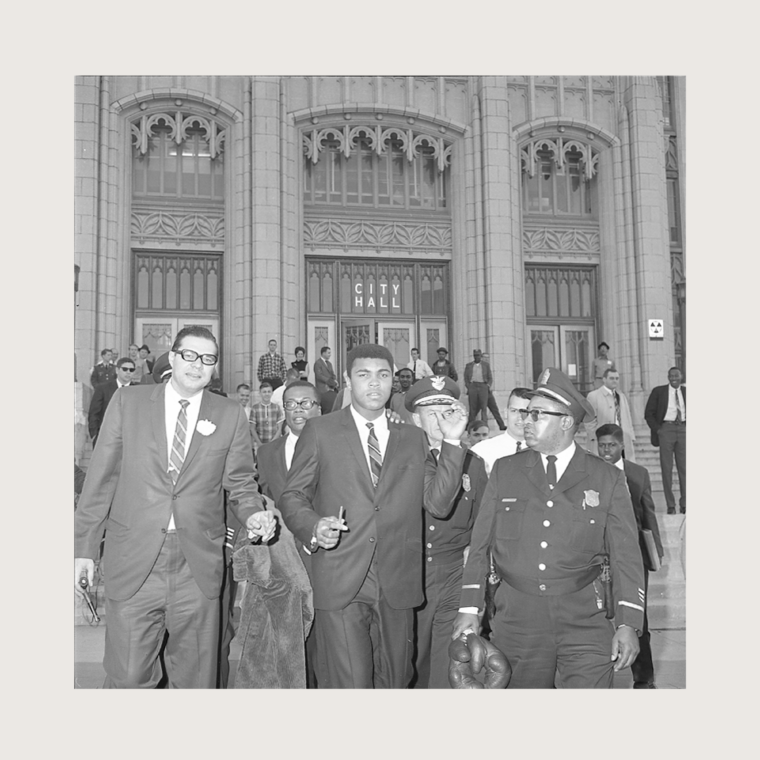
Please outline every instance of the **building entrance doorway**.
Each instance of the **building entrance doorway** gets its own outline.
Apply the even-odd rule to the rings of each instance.
[[[585,393],[593,388],[592,363],[593,359],[594,333],[593,327],[585,325],[561,325],[528,326],[528,345],[530,346],[531,378],[535,385],[543,369],[550,367],[557,367],[567,374],[579,390]]]

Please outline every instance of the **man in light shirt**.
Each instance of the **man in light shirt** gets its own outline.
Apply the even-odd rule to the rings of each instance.
[[[506,431],[501,434],[480,442],[471,449],[484,460],[489,476],[496,459],[514,454],[527,447],[524,436],[524,421],[521,411],[527,409],[532,393],[528,388],[516,387],[511,391],[506,412]]]
[[[594,409],[596,419],[585,423],[587,435],[587,448],[591,453],[599,454],[597,445],[596,432],[597,428],[607,424],[615,424],[622,428],[624,433],[625,459],[631,462],[636,462],[634,443],[636,439],[628,400],[624,393],[618,390],[620,379],[619,373],[615,368],[604,370],[602,386],[588,393],[587,399]]]
[[[426,377],[432,376],[434,372],[426,362],[420,358],[420,353],[417,347],[411,349],[411,361],[406,365],[408,369],[412,370],[413,378],[413,384]]]
[[[505,654],[513,670],[508,688],[607,688],[612,688],[614,672],[631,665],[639,651],[638,636],[643,628],[645,594],[643,570],[633,509],[624,473],[575,445],[574,435],[585,417],[594,411],[566,375],[553,367],[543,370],[527,410],[523,410],[527,450],[496,460],[471,536],[471,546],[463,577],[460,608],[451,637],[456,638],[469,631],[478,632],[485,603],[485,587],[491,556],[500,584],[494,596],[495,613],[491,621],[491,642]],[[609,557],[613,583],[613,599],[605,601],[599,578],[605,557]],[[616,631],[608,618],[614,615]]]
[[[221,591],[224,568],[225,511],[224,492],[229,492],[228,506],[251,536],[269,540],[277,527],[273,513],[265,510],[255,479],[255,470],[245,415],[238,403],[205,390],[218,359],[218,344],[211,331],[195,325],[179,331],[169,355],[173,375],[167,383],[122,388],[108,407],[75,516],[75,587],[79,592],[82,579],[91,587],[94,577],[94,562],[105,532],[104,562],[106,621],[104,666],[107,676],[103,688],[155,688],[162,678],[161,654],[164,637],[168,633],[163,658],[170,688],[214,688],[216,683]]]
[[[653,389],[647,402],[645,410],[645,419],[650,428],[652,446],[659,447],[663,486],[668,514],[675,514],[675,499],[672,487],[672,473],[674,456],[679,479],[680,497],[680,513],[686,513],[686,389],[682,382],[682,372],[676,367],[671,367],[668,373],[668,384]]]

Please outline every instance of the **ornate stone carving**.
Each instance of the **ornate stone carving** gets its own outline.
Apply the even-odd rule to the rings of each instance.
[[[580,153],[580,163],[586,180],[590,180],[595,176],[598,166],[598,151],[587,144],[576,139],[570,139],[559,137],[552,139],[542,137],[531,141],[522,146],[520,150],[522,169],[532,177],[535,175],[539,151],[548,151],[552,156],[559,172],[563,171],[566,163],[567,154],[571,152]]]
[[[374,222],[363,220],[308,219],[304,223],[304,243],[311,247],[332,247],[339,246],[383,248],[451,249],[451,225],[446,223],[435,224],[429,223]]]
[[[184,241],[209,241],[214,245],[223,244],[225,232],[224,219],[221,210],[217,216],[208,213],[186,212],[175,212],[148,210],[133,210],[131,217],[131,236],[138,241],[143,242],[147,239],[173,239],[178,245]]]
[[[170,129],[170,137],[175,143],[180,144],[186,140],[188,130],[192,127],[200,129],[208,140],[210,156],[212,160],[224,150],[226,130],[213,119],[191,114],[186,114],[179,111],[172,113],[164,112],[139,116],[131,121],[130,126],[133,145],[141,155],[147,153],[149,141],[154,134],[155,126],[164,126]]]
[[[338,149],[348,159],[356,148],[357,140],[362,138],[367,140],[370,148],[380,155],[386,154],[389,140],[398,140],[410,164],[425,148],[432,149],[431,153],[437,160],[438,171],[442,172],[450,165],[452,144],[441,138],[418,132],[414,130],[395,127],[384,128],[380,125],[371,126],[354,126],[345,125],[341,127],[327,127],[323,129],[314,129],[303,133],[303,152],[311,162],[316,164],[325,148],[325,141],[333,141],[337,143]]]
[[[523,247],[526,252],[573,252],[596,253],[600,252],[600,239],[599,230],[574,228],[525,228],[523,234]]]

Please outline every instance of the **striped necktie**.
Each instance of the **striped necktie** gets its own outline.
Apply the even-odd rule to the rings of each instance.
[[[517,440],[516,449],[516,453],[520,452],[522,447],[522,442],[518,441]]]
[[[373,485],[377,486],[382,470],[382,457],[379,446],[379,442],[375,432],[373,423],[369,422],[365,424],[369,430],[368,443],[368,450],[370,462],[370,468]]]
[[[615,415],[615,423],[620,426],[621,424],[621,420],[620,401],[618,392],[614,391]]]
[[[181,408],[177,418],[170,459],[169,472],[171,476],[173,483],[176,484],[185,456],[187,433],[187,408],[190,402],[187,400],[183,399],[179,401]]]

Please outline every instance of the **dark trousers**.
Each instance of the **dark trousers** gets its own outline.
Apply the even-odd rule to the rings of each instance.
[[[489,387],[487,383],[471,382],[468,390],[469,408],[469,422],[473,422],[479,414],[483,421],[487,421],[487,407],[488,403]]]
[[[161,679],[162,671],[159,657],[165,634],[169,633],[164,654],[169,688],[214,688],[216,683],[219,625],[219,599],[208,599],[197,585],[186,562],[176,533],[172,532],[167,535],[154,567],[145,582],[133,597],[125,601],[108,599],[106,579],[106,626],[104,667],[107,674],[103,688],[155,688]]]
[[[380,587],[374,557],[366,578],[355,598],[344,609],[335,611],[315,609],[316,643],[318,651],[316,666],[319,688],[407,688],[412,676],[413,609],[395,609],[389,606]]]
[[[276,378],[264,378],[261,382],[269,382],[274,390],[283,385],[283,381],[278,377]]]
[[[631,667],[634,683],[643,687],[654,682],[654,668],[650,640],[650,634],[648,626],[648,618],[645,604],[644,619],[642,633],[639,639],[640,651]],[[645,568],[644,577],[645,593],[648,593],[648,572]]]
[[[489,386],[487,408],[492,413],[497,424],[500,430],[506,430],[506,426],[500,414],[498,405],[492,392]]]
[[[686,504],[686,425],[664,422],[658,431],[660,460],[665,498],[667,507],[671,511],[675,509],[675,499],[672,488],[672,481],[673,461],[674,457],[679,480],[680,496],[680,510],[685,512]]]
[[[463,572],[462,558],[460,557],[453,563],[442,565],[426,564],[425,597],[425,604],[416,609],[416,650],[415,664],[416,676],[413,687],[425,689],[450,688],[448,677],[449,658],[448,651],[454,621],[458,612]]]
[[[324,415],[332,412],[335,401],[337,396],[337,392],[332,390],[328,390],[320,393],[320,401],[321,413]]]
[[[233,618],[234,614],[234,603],[238,585],[234,579],[231,565],[227,565],[225,572],[222,590],[220,597],[220,631],[221,631],[218,662],[217,688],[224,689],[228,688],[229,674],[230,670],[229,659],[230,647],[236,632]]]
[[[512,668],[512,674],[508,689],[553,688],[556,684],[558,688],[612,688],[614,663],[611,659],[611,649],[614,632],[611,622],[606,619],[604,609],[599,609],[593,583],[575,592],[559,596],[537,596],[520,592],[502,581],[495,594],[496,613],[492,621],[491,642],[505,654]]]

